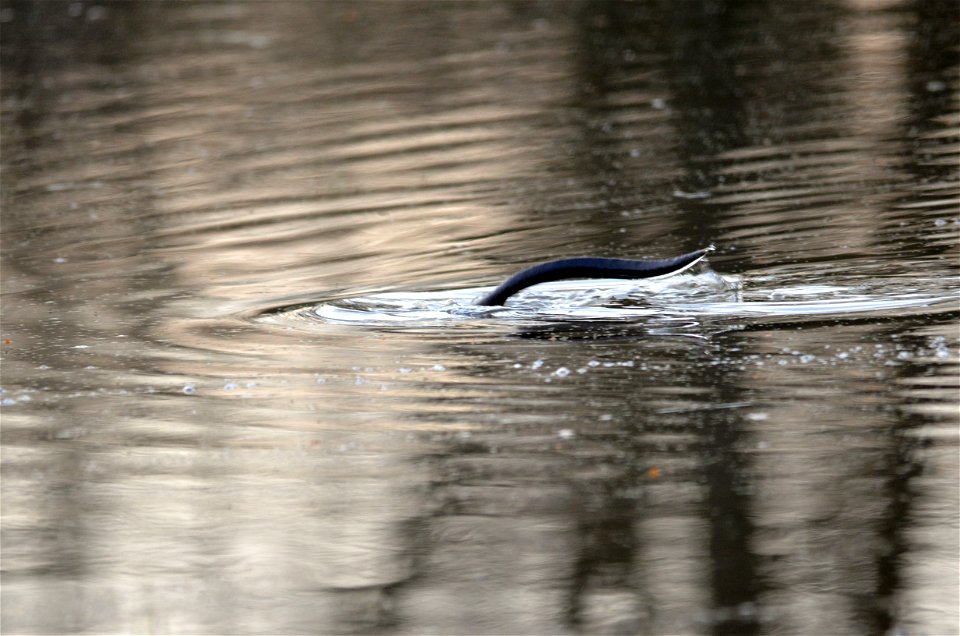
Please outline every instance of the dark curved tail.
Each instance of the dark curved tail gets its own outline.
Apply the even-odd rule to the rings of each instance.
[[[680,272],[698,262],[713,248],[709,247],[677,257],[659,260],[638,260],[590,257],[563,259],[542,263],[523,270],[510,277],[495,289],[478,300],[476,304],[484,306],[503,305],[508,298],[523,289],[541,283],[574,278],[611,278],[630,279],[651,278]]]

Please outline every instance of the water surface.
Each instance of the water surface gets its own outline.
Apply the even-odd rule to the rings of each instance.
[[[0,5],[2,36],[2,629],[4,633],[407,633],[958,634],[958,300],[960,292],[958,15],[952,1],[880,2],[618,3],[169,3],[5,2]],[[658,281],[573,281],[531,288],[501,308],[478,308],[470,301],[520,267],[563,256],[669,257],[714,243],[718,248],[698,269]]]

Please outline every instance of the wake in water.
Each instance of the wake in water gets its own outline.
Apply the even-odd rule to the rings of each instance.
[[[867,276],[840,279],[835,273],[826,280],[815,273],[793,272],[789,274],[757,276],[746,281],[737,276],[722,275],[710,269],[702,254],[692,253],[681,258],[696,256],[676,274],[655,278],[631,279],[579,279],[542,282],[510,292],[507,305],[483,305],[510,284],[511,280],[537,268],[526,269],[499,286],[420,292],[392,292],[337,300],[265,314],[264,320],[301,323],[331,323],[364,326],[392,325],[412,327],[491,320],[528,323],[597,321],[612,322],[664,321],[697,319],[794,322],[831,318],[836,320],[907,313],[915,314],[957,312],[959,295],[955,289],[945,291],[941,282],[917,280],[906,286],[904,279]]]
[[[490,292],[491,287],[422,292],[392,292],[326,302],[272,314],[270,320],[374,326],[383,325],[416,327],[469,321],[542,322],[578,322],[582,321],[629,322],[689,318],[744,322],[791,321],[885,317],[893,313],[931,314],[957,311],[958,294],[921,286],[893,289],[900,280],[871,278],[845,285],[809,283],[775,284],[774,276],[745,281],[737,276],[722,275],[704,267],[700,272],[649,280],[575,280],[546,283],[525,290],[516,295],[507,306],[481,306],[476,304],[477,299]]]
[[[480,306],[476,302],[494,289],[489,287],[426,292],[393,292],[322,303],[310,308],[299,310],[307,317],[327,322],[352,324],[417,323],[454,320],[494,318],[508,320],[590,320],[594,319],[627,320],[659,314],[672,302],[739,302],[740,278],[722,276],[710,270],[705,269],[698,274],[684,274],[658,279],[633,280],[605,279],[566,280],[540,284],[517,293],[507,306]]]

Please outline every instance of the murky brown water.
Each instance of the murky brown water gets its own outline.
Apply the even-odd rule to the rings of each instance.
[[[933,0],[756,2],[211,3],[2,2],[2,633],[345,633],[956,634],[960,513],[958,442],[960,96],[957,4]],[[519,296],[504,309],[478,312],[469,299],[523,265],[569,255],[667,257],[715,243],[706,269],[651,285],[577,283]]]

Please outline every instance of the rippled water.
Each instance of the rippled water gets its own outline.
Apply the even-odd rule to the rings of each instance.
[[[958,634],[960,336],[960,103],[958,14],[953,1],[760,2],[168,3],[0,2],[2,115],[2,632],[7,633],[355,633]],[[566,281],[529,288],[502,307],[478,307],[471,301],[523,266],[564,256],[668,257],[714,243],[708,262],[678,276],[646,281]]]

